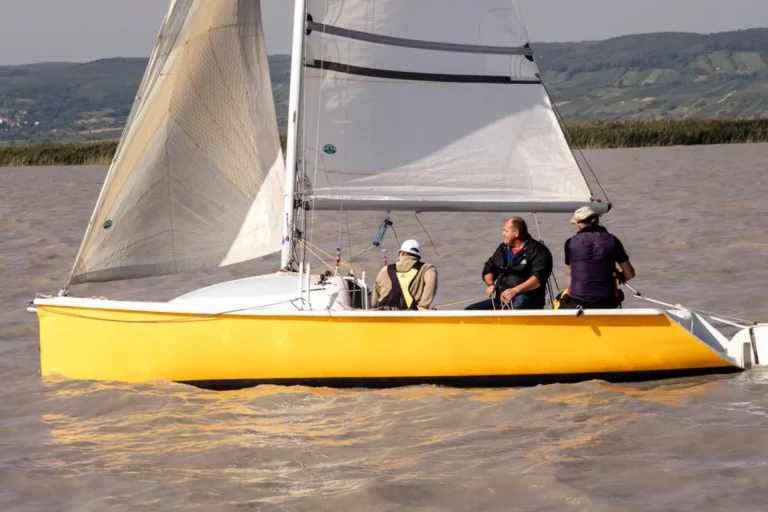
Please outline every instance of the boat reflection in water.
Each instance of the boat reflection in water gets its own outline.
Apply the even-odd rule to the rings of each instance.
[[[492,487],[498,494],[511,485],[524,499],[541,499],[542,492],[579,496],[581,492],[563,483],[561,478],[581,478],[572,465],[589,463],[603,471],[650,450],[648,432],[658,431],[662,447],[670,435],[679,448],[682,434],[679,430],[693,408],[707,409],[734,377],[708,377],[668,382],[662,385],[613,385],[600,382],[518,389],[480,390],[443,389],[429,386],[376,391],[361,391],[267,386],[223,394],[167,383],[135,385],[47,380],[44,393],[47,411],[42,419],[48,433],[44,442],[50,465],[87,483],[96,478],[112,490],[100,503],[122,500],[139,507],[181,499],[189,506],[258,503],[264,506],[297,506],[321,499],[340,507],[364,500],[376,503],[417,499],[408,489],[430,503],[461,502],[462,498],[476,502]],[[504,475],[505,484],[493,475]]]

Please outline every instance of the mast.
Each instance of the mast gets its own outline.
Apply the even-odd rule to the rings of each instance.
[[[294,226],[296,173],[297,175],[297,157],[299,114],[304,55],[304,38],[306,23],[306,0],[295,0],[294,17],[290,89],[287,139],[286,162],[285,198],[284,207],[285,223],[283,227],[283,242],[281,264],[281,269],[286,269],[292,266],[295,231]]]

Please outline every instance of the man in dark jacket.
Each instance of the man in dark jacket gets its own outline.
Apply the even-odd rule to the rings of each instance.
[[[565,243],[565,262],[571,275],[571,283],[569,289],[559,299],[558,309],[614,309],[620,307],[623,296],[617,287],[619,282],[626,282],[635,277],[635,270],[631,263],[624,247],[620,240],[599,224],[600,215],[591,208],[585,206],[576,211],[570,223],[578,225],[579,232]],[[621,271],[616,270],[617,263]]]
[[[551,252],[542,244],[531,238],[525,221],[521,218],[515,217],[506,222],[503,232],[504,243],[500,245],[485,265],[483,271],[483,279],[487,287],[486,292],[490,299],[468,306],[466,310],[489,310],[510,307],[517,310],[530,309],[544,309],[546,301],[546,285],[552,273],[553,261]]]

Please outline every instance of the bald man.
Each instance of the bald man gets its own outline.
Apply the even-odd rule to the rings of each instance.
[[[468,306],[466,310],[487,310],[507,308],[519,310],[544,309],[546,302],[546,285],[552,273],[553,267],[553,256],[547,247],[533,239],[530,235],[525,220],[514,216],[506,222],[502,234],[504,242],[500,245],[485,265],[483,271],[483,279],[487,287],[486,294],[491,298]]]

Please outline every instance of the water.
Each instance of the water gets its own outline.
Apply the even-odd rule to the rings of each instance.
[[[265,387],[220,394],[170,383],[133,385],[40,379],[36,319],[23,308],[36,292],[55,293],[68,273],[103,179],[105,168],[0,169],[0,285],[0,443],[0,511],[207,510],[370,510],[374,511],[525,510],[617,511],[622,510],[764,510],[768,491],[768,371],[757,370],[735,376],[686,379],[631,385],[614,385],[601,382],[501,390],[460,390],[418,387],[379,391]],[[768,179],[764,169],[768,145],[597,151],[586,154],[616,206],[605,224],[622,239],[639,274],[635,285],[650,297],[768,322],[765,286],[768,282]],[[392,215],[399,240],[414,236],[423,243],[427,260],[437,264],[440,275],[438,305],[482,295],[481,266],[498,242],[505,215],[421,214],[420,219],[436,243],[437,257],[413,214]],[[75,293],[135,299],[167,299],[220,280],[275,271],[276,259],[269,258],[212,273],[79,287]],[[340,239],[345,256],[367,249],[384,217],[380,214],[349,215],[317,214],[313,237],[320,248],[333,253]],[[559,281],[564,284],[561,243],[573,232],[565,214],[539,216],[542,233],[556,256]],[[356,273],[377,271],[383,254],[375,249],[356,257]],[[398,245],[391,233],[386,241],[392,259]]]

